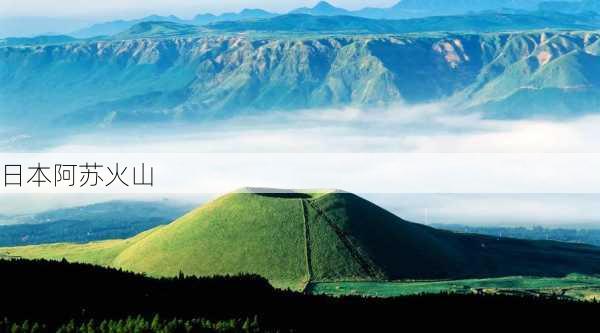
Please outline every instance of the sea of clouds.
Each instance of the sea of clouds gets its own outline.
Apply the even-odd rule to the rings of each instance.
[[[520,191],[516,193],[488,190],[478,193],[471,191],[459,191],[424,193],[408,193],[402,188],[396,193],[377,194],[376,190],[364,192],[366,197],[408,219],[420,222],[437,223],[494,224],[600,225],[600,211],[594,208],[600,197],[585,182],[589,170],[570,162],[571,154],[577,154],[585,164],[585,156],[600,153],[600,115],[591,115],[569,119],[544,119],[502,120],[486,119],[483,115],[452,112],[443,103],[415,106],[398,105],[386,108],[355,108],[310,110],[298,112],[272,112],[198,124],[156,124],[102,128],[61,137],[39,138],[33,133],[12,133],[11,137],[0,138],[0,151],[17,153],[23,151],[55,154],[72,153],[136,153],[153,154],[176,153],[188,154],[215,153],[284,153],[288,154],[327,153],[449,154],[454,157],[463,154],[502,154],[530,156],[542,154],[553,161],[564,161],[563,169],[550,169],[553,173],[540,178],[539,169],[519,168],[514,182],[525,182],[529,179],[543,179],[547,186],[539,186],[539,191]],[[76,200],[58,195],[44,197],[39,195],[35,206],[38,211],[51,207],[85,204],[85,196],[78,196]],[[479,180],[505,173],[506,165],[485,164],[471,166]],[[32,201],[6,196],[0,203],[0,214],[27,210],[19,202]],[[582,183],[581,191],[572,186],[566,191],[555,190],[573,179]],[[447,181],[438,174],[439,179],[423,179],[424,183]],[[451,180],[458,175],[448,174],[444,177]],[[98,196],[87,201],[99,201]],[[503,185],[504,180],[500,179],[498,185]],[[239,184],[239,187],[256,184]],[[424,174],[416,177],[429,177]]]

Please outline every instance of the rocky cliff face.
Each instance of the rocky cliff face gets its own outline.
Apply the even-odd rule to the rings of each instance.
[[[79,42],[51,45],[15,46],[0,47],[0,117],[6,121],[34,119],[72,123],[95,123],[123,121],[152,121],[174,119],[196,120],[269,110],[287,110],[354,105],[379,106],[397,102],[418,103],[447,100],[456,108],[486,112],[493,117],[520,117],[538,114],[567,114],[594,110],[600,106],[600,34],[595,32],[536,33],[392,36],[252,38],[243,36],[221,37],[160,38]]]

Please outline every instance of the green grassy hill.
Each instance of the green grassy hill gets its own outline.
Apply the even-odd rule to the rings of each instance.
[[[564,276],[571,273],[593,274],[600,273],[600,247],[543,241],[518,240],[448,232],[408,222],[355,195],[343,192],[275,194],[262,194],[250,192],[225,195],[191,212],[168,225],[156,228],[129,239],[100,242],[82,245],[64,244],[21,247],[0,249],[0,254],[30,258],[49,258],[91,263],[115,267],[156,276],[173,276],[180,272],[202,276],[253,273],[266,277],[274,286],[301,289],[310,282],[359,281],[383,281],[405,279],[454,279],[495,277],[517,275],[544,276]]]

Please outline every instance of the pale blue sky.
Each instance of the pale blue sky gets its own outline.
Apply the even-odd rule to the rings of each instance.
[[[172,0],[168,1],[160,0],[99,0],[0,0],[0,16],[4,17],[25,16],[66,17],[82,16],[88,18],[103,17],[115,17],[124,18],[150,14],[167,15],[172,14],[187,18],[191,17],[200,12],[208,12],[219,13],[227,11],[238,11],[244,8],[260,8],[278,12],[284,12],[300,6],[314,6],[319,0],[256,0],[252,1],[244,0],[226,0],[214,1],[192,0]],[[387,7],[399,1],[397,0],[369,0],[365,1],[355,0],[332,0],[328,2],[349,9],[356,9],[366,7]]]

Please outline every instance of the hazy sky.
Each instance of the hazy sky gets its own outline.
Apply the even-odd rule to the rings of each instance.
[[[208,12],[219,13],[227,11],[238,11],[244,8],[260,8],[280,12],[284,12],[300,6],[314,6],[319,0],[289,0],[285,1],[275,0],[250,1],[246,0],[226,0],[216,1],[194,0],[172,0],[168,1],[150,0],[104,0],[100,1],[94,0],[0,0],[0,16],[6,17],[15,16],[71,17],[75,16],[96,17],[126,17],[151,14],[159,14],[164,15],[173,14],[184,17],[191,17],[200,12]],[[350,9],[355,9],[365,7],[379,7],[390,6],[399,0],[370,0],[366,1],[354,0],[330,0],[332,4]]]

